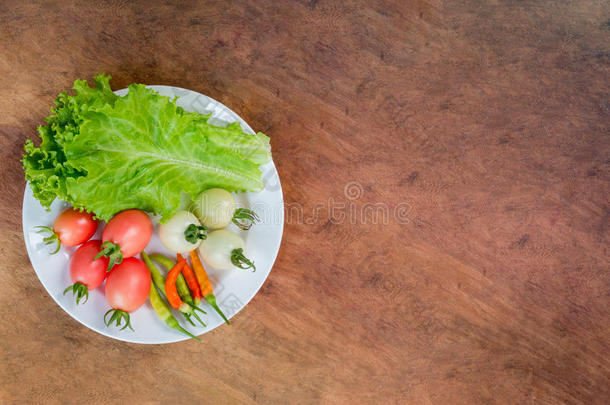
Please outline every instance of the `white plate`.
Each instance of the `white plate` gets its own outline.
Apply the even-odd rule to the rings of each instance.
[[[129,342],[152,344],[170,343],[184,340],[189,338],[165,325],[154,313],[148,301],[130,316],[135,332],[127,329],[120,332],[116,327],[107,327],[103,322],[103,315],[109,308],[104,295],[104,285],[90,292],[88,303],[77,306],[71,293],[63,295],[64,288],[72,284],[69,273],[69,260],[75,249],[62,247],[58,254],[50,256],[48,248],[42,242],[42,236],[35,232],[34,226],[42,225],[51,226],[57,215],[68,205],[64,202],[56,200],[49,211],[45,210],[33,196],[32,190],[26,185],[23,203],[22,217],[24,237],[28,254],[36,274],[48,292],[58,305],[79,322],[93,330],[109,337]],[[232,224],[231,229],[240,234],[246,241],[246,253],[256,264],[256,273],[249,270],[218,271],[206,265],[220,308],[229,319],[240,311],[256,294],[269,274],[278,253],[283,231],[283,196],[279,177],[274,164],[270,162],[262,167],[264,190],[258,193],[234,193],[238,205],[252,209],[261,217],[261,222],[256,224],[247,232],[241,231]],[[177,97],[177,104],[187,110],[206,114],[212,112],[212,121],[216,126],[238,121],[246,132],[254,133],[251,127],[233,111],[219,102],[194,91],[168,86],[147,86],[167,97]],[[208,313],[202,317],[207,327],[193,327],[175,312],[181,324],[195,335],[201,335],[224,323],[222,319],[205,301],[200,307]],[[149,254],[157,252],[173,257],[160,243],[156,230],[146,250]],[[122,97],[127,93],[127,88],[114,92]],[[103,226],[99,226],[97,235],[98,240]]]

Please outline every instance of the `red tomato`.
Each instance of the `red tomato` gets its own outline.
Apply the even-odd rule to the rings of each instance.
[[[112,308],[121,310],[127,312],[132,312],[139,308],[147,299],[150,291],[151,281],[151,276],[149,271],[145,264],[139,259],[131,257],[124,260],[119,264],[115,265],[107,278],[105,288],[105,294],[108,302]]]
[[[93,218],[93,214],[78,211],[73,208],[68,208],[59,215],[54,222],[53,229],[58,236],[60,243],[66,246],[76,246],[90,239],[96,231],[98,223]]]
[[[142,211],[134,209],[130,209],[121,212],[115,215],[107,224],[103,232],[103,242],[109,241],[119,246],[123,257],[126,258],[131,257],[141,252],[147,245],[153,233],[153,225],[148,215]]]
[[[78,248],[71,259],[70,266],[70,275],[73,282],[84,284],[89,290],[97,288],[105,279],[107,274],[106,270],[108,266],[108,258],[103,256],[97,259],[93,259],[100,251],[102,242],[99,240],[90,240]]]

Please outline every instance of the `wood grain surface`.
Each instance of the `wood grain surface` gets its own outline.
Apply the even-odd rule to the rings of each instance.
[[[610,173],[610,2],[599,0],[565,1],[401,0],[83,1],[42,1],[4,0],[0,2],[0,170],[2,177],[0,216],[0,402],[4,404],[160,403],[205,404],[607,404],[610,399],[610,279],[608,254]],[[101,71],[112,75],[114,89],[135,82],[181,86],[209,95],[231,107],[256,129],[269,134],[289,209],[280,255],[264,287],[229,327],[220,327],[198,342],[151,346],[117,342],[84,328],[54,304],[38,280],[25,252],[20,220],[24,181],[19,160],[25,138],[34,138],[57,93]]]

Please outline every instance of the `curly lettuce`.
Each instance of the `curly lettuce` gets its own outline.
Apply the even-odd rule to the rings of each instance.
[[[238,123],[223,128],[209,124],[206,115],[186,112],[171,100],[139,84],[130,84],[128,94],[124,97],[115,96],[109,85],[110,76],[98,75],[92,88],[83,80],[75,81],[75,95],[60,94],[44,126],[38,128],[41,141],[38,147],[28,139],[22,161],[26,177],[37,199],[47,208],[57,197],[106,221],[123,209],[136,208],[161,215],[165,220],[179,210],[182,192],[194,197],[207,188],[218,187],[231,191],[260,191],[263,186],[259,165],[271,161],[269,138],[261,132],[253,135],[244,133]]]

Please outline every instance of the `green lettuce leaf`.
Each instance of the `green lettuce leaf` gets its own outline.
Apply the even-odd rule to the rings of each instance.
[[[269,137],[259,132],[253,135],[243,133],[240,124],[236,122],[230,124],[225,128],[221,128],[208,124],[207,120],[198,124],[198,129],[207,136],[206,138],[220,148],[229,153],[234,153],[247,160],[253,163],[262,164],[269,162],[271,159]]]
[[[29,183],[35,197],[40,201],[41,205],[48,208],[56,197],[69,202],[66,187],[66,179],[82,176],[84,172],[76,170],[66,159],[64,151],[64,144],[73,140],[79,133],[80,127],[87,112],[113,103],[118,98],[112,91],[109,84],[110,77],[102,74],[94,77],[94,87],[90,87],[85,80],[77,80],[74,85],[75,95],[69,95],[65,92],[59,94],[51,111],[52,115],[46,118],[46,125],[38,127],[38,133],[41,139],[40,146],[36,147],[31,140],[27,140],[24,148],[25,153],[22,159],[26,179]]]
[[[96,86],[90,87],[83,81],[75,82],[75,96],[60,94],[45,126],[38,128],[42,142],[38,148],[31,141],[26,143],[23,161],[25,172],[36,197],[46,207],[57,197],[95,214],[99,218],[107,220],[122,209],[135,208],[156,213],[166,219],[178,211],[183,192],[194,197],[207,188],[218,187],[231,191],[260,191],[263,186],[259,165],[271,160],[269,137],[261,133],[252,135],[244,133],[238,123],[223,128],[208,124],[208,116],[186,112],[172,101],[141,85],[130,85],[128,94],[123,98],[115,96],[110,89],[108,76],[96,76]]]

